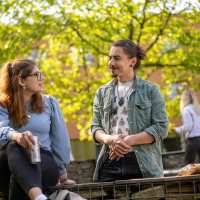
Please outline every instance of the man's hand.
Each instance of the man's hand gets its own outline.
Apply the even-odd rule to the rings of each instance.
[[[127,143],[127,141],[126,143],[124,139],[127,137],[129,137],[125,134],[121,135],[113,135],[112,137],[112,141],[109,146],[110,150],[109,155],[109,159],[111,160],[118,159],[122,157],[130,151],[131,147],[132,146]]]
[[[95,133],[95,139],[99,142],[103,144],[107,144],[108,145],[110,150],[109,153],[109,158],[113,160],[116,159],[120,159],[118,158],[122,157],[130,151],[131,147],[131,145],[126,143],[123,139],[124,138],[128,137],[128,135],[127,134],[117,135],[111,135],[107,134],[102,130],[97,130]]]
[[[16,132],[14,132],[12,136],[12,140],[16,142],[18,144],[26,149],[27,149],[31,150],[34,144],[34,141],[32,133],[30,131],[26,131],[22,133]]]

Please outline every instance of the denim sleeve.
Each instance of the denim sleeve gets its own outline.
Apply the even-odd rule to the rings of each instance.
[[[9,141],[13,132],[15,132],[15,130],[11,127],[9,126],[10,122],[8,111],[7,109],[2,107],[1,105],[0,107],[0,141],[5,142]]]
[[[100,97],[101,99],[100,90],[101,89],[97,90],[94,100],[93,107],[93,117],[91,125],[91,130],[93,137],[94,141],[97,143],[99,142],[95,140],[95,134],[97,130],[104,130],[102,124],[101,116],[102,110],[101,112],[102,107],[100,103]]]
[[[55,160],[59,168],[60,175],[64,174],[66,172],[66,168],[70,161],[70,154],[71,148],[69,135],[67,129],[67,127],[60,109],[58,103],[55,98],[51,97],[50,96],[51,114],[51,124],[50,135],[52,152]]]
[[[156,142],[162,140],[167,137],[168,133],[168,120],[166,112],[165,104],[164,99],[159,90],[156,86],[153,86],[151,93],[151,100],[152,104],[151,119],[152,123],[151,126],[147,127],[144,131],[148,133],[154,137]]]

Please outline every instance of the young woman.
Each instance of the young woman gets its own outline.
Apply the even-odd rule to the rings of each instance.
[[[185,164],[195,163],[195,156],[198,155],[200,159],[200,107],[199,103],[195,94],[192,90],[188,89],[183,92],[181,96],[180,106],[181,114],[182,112],[183,125],[179,127],[175,127],[174,129],[176,133],[183,134],[184,132],[186,139],[186,145]]]
[[[3,66],[1,73],[0,98],[0,141],[1,145],[0,156],[0,186],[6,183],[9,184],[9,174],[11,174],[9,189],[9,200],[21,200],[25,199],[38,200],[43,200],[47,199],[42,190],[48,187],[56,185],[59,181],[63,182],[67,179],[66,172],[66,167],[69,163],[70,159],[70,142],[65,123],[57,102],[52,96],[42,95],[43,87],[43,76],[36,63],[31,60],[16,60]],[[32,164],[30,160],[30,151],[35,143],[34,144],[33,136],[37,136],[39,140],[41,158],[41,162],[37,164]]]

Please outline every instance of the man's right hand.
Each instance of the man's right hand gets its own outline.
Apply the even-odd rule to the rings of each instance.
[[[26,131],[22,133],[16,132],[15,132],[12,134],[12,138],[11,139],[21,146],[25,148],[26,149],[27,149],[31,150],[34,144],[34,141],[32,133],[30,131]]]
[[[109,146],[110,150],[109,155],[109,159],[114,160],[114,159],[118,159],[122,157],[130,151],[131,147],[132,146],[128,145],[125,141],[124,143],[123,137],[124,138],[128,135],[124,134],[122,135],[112,135],[110,139]]]
[[[129,152],[132,147],[123,140],[126,136],[127,138],[127,134],[117,135],[111,135],[107,134],[102,130],[97,130],[95,134],[95,139],[99,142],[108,145],[110,150],[109,153],[109,158],[113,160],[116,159],[120,159],[118,158],[122,157]]]

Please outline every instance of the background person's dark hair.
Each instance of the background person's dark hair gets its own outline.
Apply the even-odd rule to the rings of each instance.
[[[112,42],[112,46],[116,47],[120,47],[123,48],[124,51],[129,57],[130,58],[136,57],[137,59],[137,61],[133,69],[135,70],[139,68],[141,61],[141,60],[145,58],[145,54],[142,48],[140,47],[136,44],[131,41],[132,40],[126,39],[128,40],[120,40],[113,43]]]

